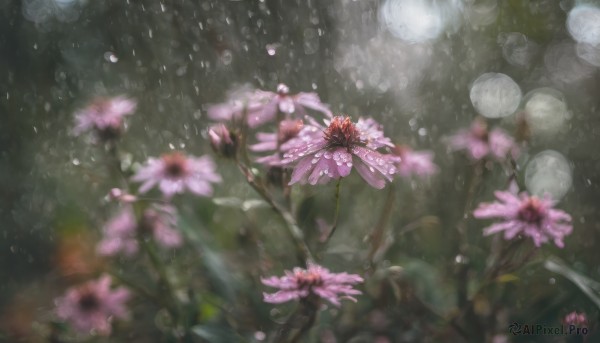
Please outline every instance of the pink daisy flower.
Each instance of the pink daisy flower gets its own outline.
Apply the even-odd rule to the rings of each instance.
[[[210,106],[208,112],[210,119],[221,121],[226,120],[239,119],[244,116],[244,111],[249,126],[253,128],[268,122],[276,118],[278,112],[285,114],[287,116],[294,114],[301,116],[307,115],[307,109],[315,110],[322,113],[328,117],[331,117],[331,112],[326,105],[323,104],[316,93],[307,93],[303,92],[293,95],[289,95],[289,87],[283,84],[279,84],[277,88],[277,92],[272,92],[259,90],[252,92],[245,92],[240,95],[236,95],[237,98],[230,99],[227,103]]]
[[[125,206],[118,214],[107,222],[103,229],[103,239],[97,244],[97,251],[100,255],[109,256],[113,256],[122,253],[127,256],[132,256],[139,250],[138,242],[136,238],[137,226],[135,215],[131,206]]]
[[[256,152],[276,152],[273,154],[259,158],[255,161],[270,166],[281,166],[281,157],[285,151],[281,148],[285,143],[297,137],[303,127],[303,120],[282,120],[279,125],[278,133],[270,133],[260,132],[255,135],[258,141],[256,144],[249,146],[249,150]]]
[[[120,212],[105,225],[103,232],[103,239],[98,243],[97,250],[100,255],[109,256],[114,256],[121,253],[127,256],[131,256],[137,253],[139,249],[138,242],[138,234],[144,234],[151,235],[157,244],[165,248],[174,248],[182,245],[183,241],[181,234],[176,230],[176,210],[173,206],[167,205],[153,205],[144,211],[139,224],[136,219],[132,208],[129,206],[124,207]]]
[[[498,128],[488,131],[487,124],[482,120],[478,118],[473,121],[469,130],[461,130],[449,138],[448,143],[453,150],[466,150],[470,158],[474,160],[480,160],[486,157],[489,157],[500,161],[506,159],[509,154],[515,159],[518,155],[518,148],[512,138],[504,131]]]
[[[382,135],[367,131],[363,131],[347,117],[337,116],[328,121],[326,119],[327,129],[317,124],[309,125],[300,134],[297,138],[285,144],[283,148],[286,152],[282,161],[282,165],[295,165],[291,178],[290,185],[299,182],[314,185],[318,183],[325,183],[333,179],[338,179],[349,175],[353,166],[367,183],[376,188],[380,189],[385,186],[386,180],[392,182],[392,175],[397,172],[394,163],[389,157],[376,151],[377,148],[386,145],[387,139]]]
[[[127,289],[122,287],[112,290],[110,289],[111,279],[109,276],[105,275],[96,281],[90,281],[82,285],[68,289],[65,295],[59,298],[55,301],[56,307],[56,313],[58,317],[70,323],[77,331],[90,334],[94,331],[101,335],[109,335],[111,332],[111,322],[113,318],[126,319],[128,315],[125,303],[130,297],[130,293]]]
[[[161,246],[165,248],[172,248],[181,246],[183,243],[183,237],[177,229],[177,221],[176,217],[177,213],[176,208],[170,205],[154,205],[154,206],[145,210],[142,216],[140,227],[141,233],[150,233],[156,242]]]
[[[261,280],[264,285],[281,289],[275,293],[271,294],[263,293],[264,301],[270,303],[283,303],[291,300],[307,298],[312,295],[325,299],[336,306],[340,306],[340,299],[349,299],[355,302],[358,301],[352,296],[362,294],[360,291],[352,288],[354,284],[363,282],[362,278],[356,274],[340,273],[331,273],[328,269],[314,264],[309,264],[308,269],[294,268],[292,272],[285,270],[285,276],[281,277],[272,277]]]
[[[403,177],[418,176],[423,177],[430,176],[436,173],[438,170],[437,166],[433,163],[433,152],[429,151],[413,151],[410,147],[401,145],[396,145],[391,150],[393,156],[392,159],[396,162],[397,174]]]
[[[505,191],[496,191],[495,196],[499,201],[492,203],[482,203],[474,212],[474,217],[479,218],[500,218],[502,221],[486,228],[483,235],[490,235],[499,232],[504,231],[504,237],[508,240],[520,235],[531,237],[537,247],[538,247],[552,239],[559,248],[564,248],[563,238],[572,232],[571,216],[562,210],[554,209],[554,201],[547,196],[541,199],[535,196],[531,196],[524,192],[517,195],[513,193]]]
[[[142,166],[132,178],[133,181],[142,182],[139,192],[144,194],[156,185],[167,199],[176,194],[188,191],[201,196],[211,196],[213,191],[211,183],[221,182],[221,177],[216,172],[216,166],[213,160],[208,156],[203,156],[198,158],[191,156],[187,156],[180,152],[174,152],[163,155],[161,158],[150,158],[143,167]]]
[[[356,124],[356,128],[358,129],[359,133],[359,137],[362,142],[365,142],[365,145],[373,149],[381,148],[386,146],[389,147],[393,147],[394,145],[389,138],[385,137],[383,130],[383,126],[373,119],[371,118],[359,118]]]
[[[112,98],[97,98],[89,105],[83,109],[76,112],[75,115],[76,124],[72,134],[79,135],[85,131],[96,130],[100,138],[112,138],[116,136],[121,132],[123,125],[123,120],[124,116],[132,114],[135,110],[137,105],[135,101],[124,97],[116,97]]]

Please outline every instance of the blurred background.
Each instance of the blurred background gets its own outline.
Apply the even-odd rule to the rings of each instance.
[[[206,136],[208,105],[225,101],[229,90],[249,86],[274,91],[278,83],[286,83],[292,92],[317,92],[335,113],[376,118],[393,141],[433,152],[441,172],[428,179],[398,179],[383,191],[370,188],[354,173],[342,186],[339,230],[326,247],[318,245],[317,221],[333,221],[335,185],[295,187],[296,214],[321,263],[336,272],[346,271],[369,276],[358,303],[324,310],[306,342],[425,342],[450,341],[539,342],[583,341],[581,337],[513,336],[507,330],[511,322],[558,325],[569,311],[585,312],[592,328],[599,321],[600,269],[597,242],[600,237],[600,151],[600,79],[600,4],[593,1],[405,0],[363,1],[237,0],[93,1],[71,0],[0,0],[0,338],[7,342],[45,342],[58,335],[67,342],[85,338],[56,331],[53,300],[69,286],[91,278],[109,265],[118,267],[144,283],[147,276],[134,274],[146,261],[107,261],[93,253],[103,224],[115,210],[104,198],[116,181],[104,166],[108,158],[103,148],[71,133],[74,112],[97,96],[125,95],[138,100],[138,112],[129,118],[127,132],[120,143],[123,164],[130,166],[173,149],[196,155],[211,153]],[[274,275],[296,266],[289,239],[268,207],[236,206],[235,197],[247,202],[258,198],[231,163],[217,160],[225,182],[215,188],[217,201],[181,196],[176,202],[201,237],[203,256],[198,258],[192,245],[162,256],[190,287],[196,287],[206,301],[199,305],[204,328],[196,339],[210,342],[267,341],[259,332],[268,334],[294,307],[263,304],[260,276]],[[560,201],[557,206],[573,215],[574,230],[561,249],[546,243],[533,262],[479,293],[493,237],[481,236],[486,222],[463,218],[473,163],[460,154],[449,152],[443,138],[469,125],[478,113],[488,118],[488,123],[515,134],[522,120],[528,121],[527,144],[517,162],[519,182],[533,193],[549,192]],[[117,327],[113,338],[93,338],[95,342],[162,342],[170,326],[161,309],[138,299],[130,304],[134,319]],[[446,320],[459,310],[459,284],[465,283],[479,324],[461,334]],[[504,169],[489,167],[473,198],[474,204],[493,200],[493,191],[508,187]],[[378,254],[376,267],[366,263],[371,245],[365,237],[378,225],[386,226],[386,248]],[[459,236],[457,226],[465,226],[466,238]],[[390,220],[377,224],[388,211]],[[591,333],[586,342],[600,340]]]

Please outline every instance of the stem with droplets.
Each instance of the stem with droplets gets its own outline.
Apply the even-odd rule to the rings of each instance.
[[[276,212],[286,225],[287,230],[295,244],[299,261],[305,266],[314,261],[311,253],[307,245],[304,240],[304,234],[298,226],[292,214],[286,209],[275,202],[272,197],[263,185],[257,181],[256,176],[249,167],[237,159],[236,162],[240,170],[245,176],[248,183],[272,208]]]
[[[342,177],[337,180],[335,194],[335,205],[334,220],[332,226],[332,227],[325,242],[329,241],[330,239],[333,235],[336,230],[338,225],[340,197],[340,189]]]

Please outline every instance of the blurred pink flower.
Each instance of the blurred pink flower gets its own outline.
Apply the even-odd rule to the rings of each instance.
[[[127,191],[117,188],[113,188],[108,192],[108,197],[110,200],[117,201],[125,203],[131,203],[137,201],[137,197],[128,193]]]
[[[100,255],[109,256],[113,256],[122,253],[127,256],[130,256],[138,252],[138,242],[136,238],[137,226],[137,222],[133,210],[130,206],[125,206],[118,214],[107,222],[103,229],[103,239],[97,244],[97,251]]]
[[[585,313],[579,313],[575,311],[573,311],[565,316],[563,319],[563,323],[568,325],[583,326],[587,326],[588,322]]]
[[[133,210],[131,206],[126,206],[113,218],[105,225],[103,232],[103,238],[98,244],[97,251],[100,255],[109,256],[113,256],[121,253],[127,256],[131,256],[138,252],[138,234],[146,234],[152,236],[158,245],[167,248],[174,248],[182,245],[183,241],[181,234],[176,230],[176,208],[170,205],[157,205],[155,204],[144,210],[139,225],[136,219]]]
[[[327,129],[318,124],[306,125],[297,138],[290,141],[282,146],[286,152],[282,161],[283,166],[295,165],[291,178],[290,185],[299,182],[314,185],[318,183],[325,183],[333,179],[338,179],[349,175],[353,166],[368,184],[379,189],[385,186],[386,180],[392,182],[392,175],[397,171],[394,163],[389,157],[378,152],[375,149],[384,145],[387,140],[384,136],[373,131],[363,132],[353,123],[349,117],[336,116],[330,120],[326,120]]]
[[[76,124],[72,134],[79,135],[87,130],[96,129],[101,137],[119,134],[122,128],[124,116],[132,114],[135,110],[137,105],[135,101],[124,97],[116,97],[112,98],[97,98],[91,104],[75,113]]]
[[[221,156],[229,158],[231,157],[235,157],[237,150],[238,137],[233,133],[223,124],[218,124],[209,128],[208,133],[210,142],[214,152]]]
[[[513,193],[505,191],[496,191],[495,196],[499,201],[492,203],[482,203],[474,212],[474,217],[479,218],[500,218],[502,221],[486,228],[483,234],[488,235],[503,231],[505,239],[511,239],[520,234],[531,237],[537,247],[551,239],[558,247],[563,248],[564,244],[563,239],[572,232],[571,216],[562,210],[554,209],[554,201],[547,197],[541,199],[535,196],[531,196],[524,192],[517,195]]]
[[[166,198],[170,198],[177,193],[182,193],[188,190],[196,195],[205,196],[211,196],[213,191],[211,183],[221,182],[221,177],[216,172],[216,166],[213,160],[208,156],[203,156],[198,158],[191,156],[187,156],[180,152],[174,152],[163,155],[160,159],[151,158],[137,172],[132,178],[133,181],[142,182],[139,192],[145,193],[158,184],[158,187]]]
[[[222,121],[226,120],[239,119],[245,116],[249,126],[253,128],[268,122],[276,118],[278,112],[282,113],[286,115],[295,114],[301,117],[308,114],[306,109],[314,110],[322,113],[328,117],[331,117],[331,112],[326,105],[323,104],[316,93],[307,93],[303,92],[293,95],[289,95],[289,87],[283,84],[279,84],[276,92],[257,90],[253,92],[249,91],[235,94],[225,103],[210,106],[208,110],[209,117],[214,120]]]
[[[391,159],[394,161],[397,169],[397,174],[403,177],[418,176],[423,177],[435,174],[438,170],[437,166],[433,163],[433,152],[429,151],[414,151],[409,146],[397,145],[391,149],[392,155]]]
[[[258,142],[256,144],[249,146],[249,150],[257,152],[275,152],[274,154],[258,158],[256,161],[269,166],[280,166],[284,151],[282,147],[285,143],[297,137],[303,127],[303,120],[281,120],[277,133],[270,133],[260,132],[256,134]]]
[[[180,233],[177,229],[176,208],[170,205],[155,205],[147,209],[143,213],[140,225],[142,233],[150,233],[156,242],[163,247],[168,248],[180,247],[184,241]]]
[[[372,118],[359,118],[355,125],[359,132],[359,137],[362,142],[368,147],[374,149],[381,148],[385,146],[389,147],[393,147],[394,145],[389,138],[385,137],[383,130],[383,126]]]
[[[474,160],[479,160],[488,157],[501,161],[507,158],[509,154],[515,159],[518,155],[519,151],[517,146],[513,139],[504,131],[498,128],[488,131],[487,125],[484,120],[477,118],[472,123],[470,129],[458,131],[455,135],[449,137],[448,143],[453,150],[466,150],[470,158]]]
[[[68,321],[77,331],[90,334],[93,330],[102,335],[109,335],[111,332],[111,322],[113,318],[126,319],[128,315],[125,303],[130,297],[130,293],[126,288],[120,287],[113,290],[110,289],[111,279],[109,276],[105,275],[96,281],[90,281],[82,285],[68,289],[64,296],[56,299],[56,313],[60,319]]]
[[[331,273],[328,269],[314,264],[309,264],[308,269],[294,268],[292,272],[285,270],[285,276],[281,277],[272,277],[261,280],[264,285],[281,289],[275,293],[271,294],[264,293],[264,301],[270,303],[282,303],[292,300],[305,298],[314,295],[327,300],[334,305],[340,306],[340,299],[348,299],[357,302],[353,295],[363,294],[361,292],[352,288],[352,285],[363,282],[362,278],[356,274],[340,273]]]

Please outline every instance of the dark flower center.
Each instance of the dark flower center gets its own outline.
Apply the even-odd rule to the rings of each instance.
[[[486,126],[485,124],[479,126],[479,125],[472,130],[472,134],[478,139],[484,142],[488,142],[489,136],[489,134]]]
[[[523,221],[533,224],[540,224],[544,216],[542,205],[539,199],[535,197],[532,197],[521,207],[518,213],[518,218]]]
[[[332,120],[328,128],[325,130],[324,135],[325,140],[327,141],[329,146],[339,146],[343,147],[350,148],[359,142],[360,138],[358,130],[352,122],[350,117],[346,117],[336,116]]]
[[[165,173],[167,177],[175,179],[180,178],[186,175],[188,171],[187,160],[183,154],[176,152],[162,157],[165,164]]]
[[[303,126],[302,120],[282,120],[279,126],[278,138],[279,144],[282,144],[297,136]]]
[[[89,107],[98,115],[103,115],[108,112],[109,104],[110,100],[109,100],[105,98],[95,98]]]
[[[319,286],[323,284],[323,281],[320,275],[316,273],[312,273],[307,271],[303,271],[301,272],[296,274],[296,280],[299,288],[302,289],[309,289],[315,286]]]
[[[78,303],[79,306],[82,311],[87,312],[92,311],[98,308],[100,304],[100,302],[98,298],[95,293],[89,292],[87,292],[81,296]]]

